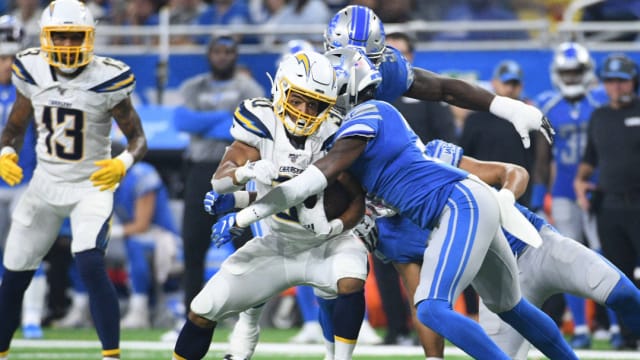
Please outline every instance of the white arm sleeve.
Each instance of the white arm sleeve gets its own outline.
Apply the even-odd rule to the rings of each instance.
[[[211,180],[212,189],[218,193],[221,194],[227,193],[231,193],[236,191],[242,189],[243,185],[235,185],[231,177],[226,176],[220,179],[216,179],[212,177]]]
[[[263,197],[244,209],[238,212],[236,216],[236,224],[241,227],[245,227],[254,222],[289,208],[300,203],[310,196],[318,193],[324,190],[328,184],[327,179],[320,169],[311,164],[306,170],[296,177],[277,186]]]

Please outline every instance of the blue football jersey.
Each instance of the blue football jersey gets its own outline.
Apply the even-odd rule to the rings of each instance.
[[[23,178],[21,184],[25,184],[29,182],[33,174],[34,169],[36,165],[36,155],[35,151],[36,139],[36,135],[34,130],[33,123],[31,123],[26,130],[22,147],[18,155],[19,156],[18,165],[23,169]],[[16,88],[12,85],[4,85],[0,84],[0,133],[4,129],[11,109],[16,97]],[[10,187],[4,180],[0,179],[0,187]]]
[[[430,229],[434,227],[455,183],[466,178],[468,173],[437,160],[425,156],[423,152],[424,147],[399,112],[386,101],[371,100],[357,106],[348,113],[335,136],[335,140],[351,137],[359,137],[368,139],[365,150],[351,166],[350,171],[362,185],[371,197],[382,199],[384,203],[410,219],[421,227]]]
[[[556,173],[555,180],[550,192],[555,197],[563,197],[575,199],[575,193],[573,187],[573,182],[587,142],[587,129],[589,120],[593,110],[608,101],[606,94],[603,90],[598,88],[589,92],[580,100],[576,102],[570,102],[563,98],[559,92],[555,91],[545,92],[538,96],[538,106],[549,119],[556,132],[552,149],[554,160],[556,164]]]
[[[412,66],[404,56],[395,48],[387,46],[383,54],[381,62],[378,68],[382,76],[382,81],[378,86],[376,90],[375,98],[382,101],[393,102],[405,93],[411,86],[414,80],[414,75]]]
[[[141,162],[133,165],[124,177],[114,195],[114,211],[122,223],[127,223],[133,221],[135,213],[135,207],[137,199],[151,192],[156,192],[156,200],[152,223],[176,234],[178,233],[170,208],[168,193],[157,171],[148,163]]]

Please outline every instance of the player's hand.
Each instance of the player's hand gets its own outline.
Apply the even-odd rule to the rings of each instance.
[[[234,212],[226,215],[220,218],[212,227],[211,241],[213,242],[216,247],[220,247],[225,244],[231,241],[235,238],[240,236],[244,230],[244,229],[236,226],[236,213]]]
[[[226,213],[232,210],[235,206],[235,198],[233,194],[219,194],[213,190],[211,190],[205,195],[204,202],[204,210],[211,215],[218,215]]]
[[[373,252],[377,246],[379,238],[378,236],[378,232],[375,221],[371,216],[365,214],[359,224],[354,227],[353,230],[354,234],[363,242],[369,252]]]
[[[11,186],[15,186],[21,182],[23,178],[23,172],[22,168],[18,164],[18,155],[15,153],[6,153],[0,156],[0,176],[5,182]]]
[[[126,173],[126,167],[122,160],[116,158],[108,159],[97,161],[94,164],[100,168],[91,175],[90,178],[94,186],[99,187],[100,191],[103,191],[113,189],[117,186]]]
[[[243,166],[236,169],[235,174],[236,183],[243,184],[252,179],[254,179],[259,182],[266,185],[271,185],[272,181],[278,177],[278,167],[269,160],[260,160],[253,162],[248,162]]]
[[[529,133],[532,131],[540,131],[545,137],[550,144],[552,144],[555,131],[552,127],[547,117],[543,115],[541,111],[535,107],[521,101],[502,96],[495,96],[490,106],[491,113],[501,117],[512,123],[514,127],[521,137],[524,147],[529,149],[530,145],[530,140]]]

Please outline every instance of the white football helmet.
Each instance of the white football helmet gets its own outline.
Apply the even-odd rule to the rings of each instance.
[[[574,42],[566,42],[559,45],[555,51],[551,66],[551,79],[552,83],[561,93],[564,97],[571,98],[576,98],[584,95],[593,84],[595,79],[594,63],[587,49],[583,46]]]
[[[368,97],[373,97],[376,87],[382,82],[382,75],[373,63],[360,49],[348,47],[331,50],[325,54],[333,65],[338,81],[338,99],[336,103],[336,108],[345,113],[359,103],[365,93],[368,92]]]
[[[338,11],[331,20],[324,34],[325,46],[326,51],[350,46],[360,48],[376,65],[380,62],[385,49],[385,33],[382,21],[379,18],[372,10],[364,6],[350,5]]]
[[[14,55],[22,49],[24,36],[24,32],[22,27],[18,21],[12,16],[8,15],[0,16],[0,56]]]
[[[337,82],[335,73],[331,64],[325,56],[314,51],[302,51],[290,56],[286,57],[279,66],[272,84],[271,95],[272,93],[275,114],[283,123],[286,129],[294,136],[307,136],[313,134],[320,125],[327,117],[335,104],[337,95]],[[294,93],[320,101],[320,105],[316,115],[311,115],[299,110],[288,102]]]
[[[95,23],[94,18],[85,4],[77,0],[56,0],[51,2],[49,6],[44,9],[42,13],[40,23],[41,31],[40,38],[41,50],[44,52],[46,60],[52,65],[64,72],[70,73],[75,71],[80,67],[89,63],[93,56],[95,29]],[[78,45],[56,45],[53,41],[53,35],[57,33],[83,33],[82,43]]]

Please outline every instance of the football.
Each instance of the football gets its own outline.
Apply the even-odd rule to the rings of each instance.
[[[351,198],[347,190],[339,181],[335,181],[324,190],[324,208],[327,219],[330,220],[334,219],[341,215],[348,207],[352,199]],[[317,201],[317,196],[314,195],[306,199],[304,202],[305,207],[312,208]]]

